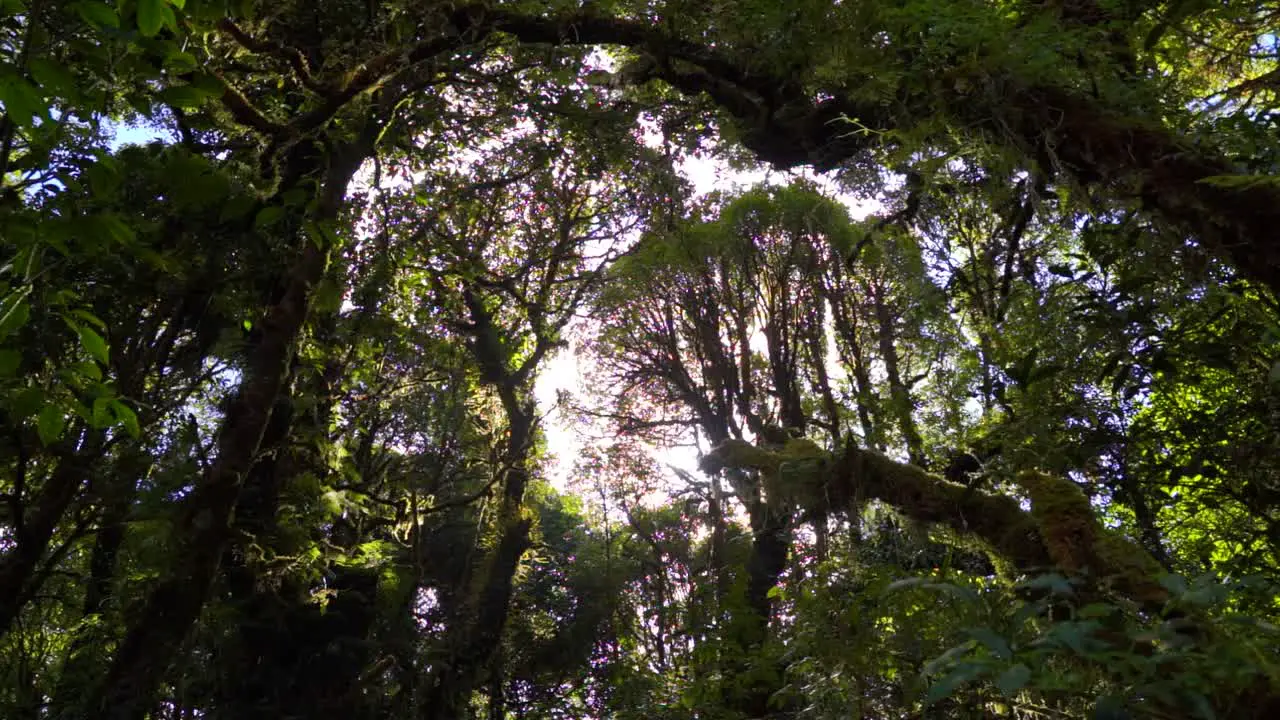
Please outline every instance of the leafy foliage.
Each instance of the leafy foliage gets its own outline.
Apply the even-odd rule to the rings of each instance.
[[[18,718],[385,718],[1272,717],[1280,708],[1277,623],[1280,255],[1270,238],[1280,220],[1278,12],[1257,2],[698,2],[426,1],[0,0],[0,716]],[[695,194],[707,166],[762,179]]]

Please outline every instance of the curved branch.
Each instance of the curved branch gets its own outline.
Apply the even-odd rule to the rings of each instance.
[[[255,39],[243,30],[231,18],[224,18],[217,22],[216,27],[229,35],[235,42],[251,52],[273,56],[283,60],[292,68],[302,84],[313,92],[327,96],[334,90],[314,77],[307,59],[300,50],[278,43]]]
[[[931,78],[891,107],[833,88],[820,100],[788,76],[746,69],[748,64],[732,55],[673,37],[651,24],[581,12],[545,18],[470,4],[453,12],[454,24],[478,35],[504,31],[522,42],[561,45],[621,45],[646,52],[655,59],[645,73],[691,95],[705,93],[742,125],[742,143],[763,161],[785,169],[808,164],[821,170],[834,168],[869,146],[869,134],[908,127],[915,117],[933,117],[938,107],[953,108],[952,125],[1054,165],[1038,169],[1046,174],[1060,170],[1080,185],[1101,186],[1141,203],[1145,209],[1171,225],[1197,237],[1206,248],[1231,261],[1245,276],[1280,293],[1280,245],[1270,242],[1271,231],[1280,224],[1280,187],[1266,183],[1215,185],[1214,178],[1247,174],[1223,155],[1127,108],[1059,86],[1029,85],[1012,72],[960,66]],[[970,88],[1003,87],[1003,94],[990,98]],[[856,133],[857,125],[874,133]]]
[[[851,441],[838,453],[826,453],[807,441],[796,441],[796,446],[776,449],[754,446],[738,439],[722,442],[703,459],[702,470],[712,472],[727,468],[756,470],[779,488],[772,498],[800,504],[809,514],[829,514],[857,506],[867,499],[876,499],[921,522],[940,525],[978,539],[1021,572],[1031,573],[1053,568],[1072,576],[1084,574],[1108,585],[1147,608],[1159,611],[1168,599],[1168,593],[1155,579],[1163,570],[1143,549],[1100,525],[1087,498],[1073,482],[1036,472],[1021,473],[1017,481],[1032,502],[1030,513],[1013,497],[983,492],[933,475],[914,465],[897,462],[875,451],[858,448]]]

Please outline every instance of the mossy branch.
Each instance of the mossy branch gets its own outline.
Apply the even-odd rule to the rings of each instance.
[[[772,500],[793,503],[810,512],[836,512],[853,506],[856,500],[877,499],[918,521],[945,526],[953,531],[976,538],[1019,571],[1030,574],[1051,568],[1070,576],[1086,575],[1148,608],[1159,609],[1168,599],[1168,593],[1157,581],[1162,568],[1141,547],[1099,523],[1087,497],[1072,481],[1038,472],[1024,472],[1018,476],[1018,485],[1026,492],[1033,508],[1027,513],[1013,497],[982,492],[944,479],[920,468],[850,444],[838,453],[825,452],[809,440],[795,439],[778,449],[761,448],[741,440],[727,440],[716,447],[701,461],[704,472],[730,468],[760,472]]]

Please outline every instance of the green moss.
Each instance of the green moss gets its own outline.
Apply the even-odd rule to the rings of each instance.
[[[766,449],[738,439],[726,440],[715,447],[700,463],[704,471],[713,472],[726,468],[759,472],[769,502],[777,506],[796,506],[811,511],[819,511],[825,508],[825,486],[829,473],[832,455],[810,440],[803,438],[788,438],[779,449]]]
[[[1078,486],[1066,479],[1029,471],[1018,476],[1018,482],[1027,492],[1032,504],[1032,512],[1051,558],[1060,569],[1069,573],[1089,572],[1105,583],[1113,586],[1127,596],[1143,604],[1160,604],[1167,598],[1167,591],[1155,580],[1164,570],[1145,550],[1122,535],[1099,524],[1088,499]]]
[[[701,461],[700,466],[706,472],[715,472],[725,468],[731,468],[743,470],[755,470],[767,473],[776,473],[782,461],[780,453],[756,447],[755,445],[739,439],[728,439],[715,446]]]
[[[846,499],[856,496],[878,498],[918,520],[945,528],[954,545],[986,553],[1003,577],[1050,563],[1062,572],[1074,575],[1087,573],[1117,588],[1122,593],[1145,604],[1162,602],[1165,592],[1155,581],[1161,569],[1147,553],[1121,535],[1100,526],[1088,497],[1071,480],[1033,471],[1022,472],[1016,479],[1031,501],[1032,509],[1029,517],[1012,498],[975,491],[871,451],[861,450],[845,451],[839,460],[808,439],[793,437],[777,448],[762,448],[735,438],[721,443],[703,459],[702,468],[710,473],[728,467],[759,472],[769,502],[818,513],[830,511],[830,493]]]
[[[1033,471],[1026,471],[1017,476],[1017,482],[1027,493],[1032,505],[1032,515],[1037,524],[1051,560],[1063,571],[1074,574],[1082,572],[1094,564],[1094,548],[1101,531],[1088,499],[1077,485],[1068,480]]]
[[[1158,582],[1159,576],[1164,573],[1164,568],[1141,547],[1116,532],[1106,531],[1099,538],[1094,548],[1104,580],[1126,596],[1146,605],[1161,605],[1169,599],[1168,590]]]
[[[789,461],[823,459],[829,459],[832,455],[810,439],[802,438],[789,438],[783,447],[777,454],[783,461]]]

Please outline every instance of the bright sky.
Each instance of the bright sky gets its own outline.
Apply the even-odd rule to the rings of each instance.
[[[556,406],[560,391],[577,394],[585,381],[579,359],[571,347],[560,352],[548,361],[535,386],[535,394],[544,416],[543,430],[546,434],[548,447],[554,456],[547,473],[554,487],[563,492],[571,478],[573,466],[591,435],[601,435],[602,429],[597,427],[577,427],[572,419]],[[679,169],[693,185],[696,196],[702,196],[714,191],[722,192],[748,189],[759,184],[784,185],[802,177],[813,181],[825,192],[845,205],[853,218],[860,219],[878,211],[882,207],[877,201],[860,198],[843,192],[827,178],[807,171],[779,173],[762,169],[748,172],[733,170],[725,163],[710,156],[687,158],[679,164]],[[667,449],[655,454],[657,461],[697,475],[697,450],[688,446]]]

